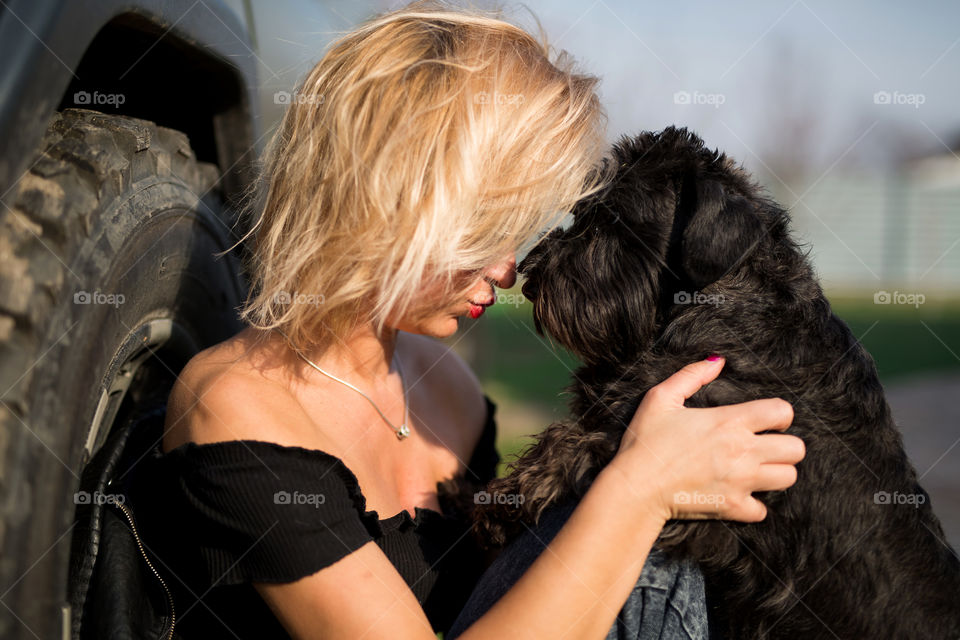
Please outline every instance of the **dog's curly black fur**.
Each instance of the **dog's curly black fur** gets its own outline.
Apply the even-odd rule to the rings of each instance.
[[[794,486],[785,491],[756,493],[769,509],[765,520],[755,524],[714,521],[669,522],[658,541],[659,547],[697,558],[707,578],[711,617],[729,640],[758,638],[927,639],[960,638],[960,567],[903,448],[873,362],[844,323],[833,314],[804,251],[790,238],[788,213],[764,195],[743,169],[683,128],[620,139],[608,161],[614,176],[607,189],[577,205],[571,227],[552,232],[521,262],[525,295],[533,302],[535,324],[584,362],[572,381],[571,423],[550,425],[489,491],[524,495],[523,504],[481,504],[476,515],[481,535],[491,547],[504,544],[549,507],[570,496],[582,496],[601,468],[615,455],[625,428],[646,391],[685,365],[716,351],[727,359],[720,377],[693,396],[687,406],[712,406],[780,396],[792,403],[795,418],[788,431],[802,438],[807,448]]]

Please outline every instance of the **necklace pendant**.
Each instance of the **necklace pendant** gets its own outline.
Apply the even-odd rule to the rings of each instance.
[[[397,436],[398,440],[402,440],[410,435],[410,431],[406,423],[402,423],[399,428],[397,428],[395,432]]]

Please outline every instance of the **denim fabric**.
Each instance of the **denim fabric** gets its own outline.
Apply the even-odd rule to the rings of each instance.
[[[653,549],[647,559],[640,576],[605,640],[708,640],[707,608],[703,576],[693,561],[672,559],[658,549]],[[546,510],[537,526],[526,531],[505,548],[483,575],[445,639],[453,640],[488,610],[525,572],[561,528],[576,507],[576,501]]]

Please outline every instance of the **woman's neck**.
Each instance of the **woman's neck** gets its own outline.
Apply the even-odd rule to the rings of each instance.
[[[381,335],[377,335],[372,325],[364,325],[358,327],[345,337],[337,340],[315,359],[307,356],[322,367],[329,367],[332,371],[353,381],[372,385],[386,378],[390,371],[397,343],[398,330],[391,328],[385,328]]]

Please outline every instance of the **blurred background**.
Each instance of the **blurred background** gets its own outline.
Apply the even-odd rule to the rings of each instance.
[[[795,233],[808,247],[831,303],[874,357],[911,457],[955,548],[960,543],[960,254],[960,3],[799,0],[664,3],[609,0],[530,0],[526,2],[472,3],[483,8],[501,7],[507,19],[535,31],[538,19],[554,47],[571,52],[585,70],[601,77],[601,96],[609,114],[609,139],[675,124],[693,128],[706,142],[739,160],[792,214]],[[499,303],[477,321],[467,321],[448,343],[470,361],[491,398],[498,404],[499,447],[505,463],[529,441],[528,435],[566,416],[564,389],[577,362],[533,331],[529,307],[517,290],[501,292]],[[257,44],[270,60],[286,59],[287,65],[262,68],[262,117],[272,122],[283,105],[272,99],[274,91],[290,91],[334,36],[373,14],[404,3],[347,1],[316,3],[315,14],[300,16],[301,31]],[[258,21],[283,20],[281,3],[253,3]]]

